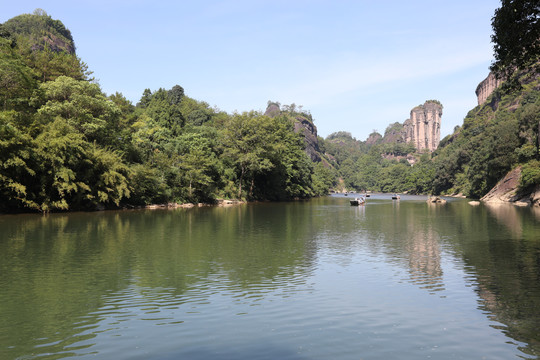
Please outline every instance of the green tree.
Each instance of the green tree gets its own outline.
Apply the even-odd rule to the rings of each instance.
[[[145,110],[146,114],[153,119],[158,125],[171,130],[173,137],[180,134],[185,123],[185,120],[180,110],[180,105],[175,101],[178,101],[178,95],[175,91],[173,94],[174,95],[171,99],[170,92],[164,89],[160,89],[153,93],[149,101],[146,105]]]
[[[26,208],[38,209],[38,206],[33,199],[27,185],[32,182],[35,175],[35,160],[33,157],[33,149],[36,145],[34,141],[30,135],[19,128],[16,119],[18,115],[15,111],[0,111],[0,209],[7,210]]]
[[[142,96],[137,106],[142,108],[146,108],[150,102],[152,97],[152,93],[150,89],[146,88],[143,92]]]
[[[88,66],[79,58],[76,55],[64,52],[56,52],[47,45],[40,51],[22,52],[23,57],[26,59],[26,63],[35,71],[37,80],[44,82],[54,80],[61,76],[67,76],[77,80],[92,80],[89,76],[93,73],[88,70]]]
[[[471,185],[470,196],[478,198],[487,193],[517,162],[517,156],[514,150],[519,147],[518,130],[518,125],[514,115],[506,112],[497,113],[493,123],[488,126],[485,132],[482,136],[477,138],[477,146],[472,156],[469,164],[468,175]]]
[[[267,138],[267,157],[273,165],[268,170],[258,173],[255,180],[258,198],[274,200],[281,200],[297,198],[306,198],[314,195],[312,185],[313,165],[305,150],[305,143],[302,135],[294,132],[293,121],[286,114],[269,120],[269,132]]]
[[[136,205],[159,204],[165,203],[169,200],[170,194],[168,187],[162,174],[159,170],[147,163],[142,164],[131,164],[130,167],[131,170],[129,180],[132,190],[131,192],[130,203]]]
[[[179,137],[180,149],[179,148],[180,158],[180,168],[183,172],[183,176],[186,180],[187,184],[187,200],[192,202],[205,201],[210,201],[215,194],[219,177],[219,172],[220,166],[215,148],[216,145],[214,139],[218,135],[211,131],[209,135],[202,132],[192,132],[184,134]]]
[[[174,85],[168,92],[169,97],[171,105],[176,105],[180,104],[183,99],[185,95],[184,90],[181,86],[177,85]]]
[[[23,61],[11,46],[11,41],[3,37],[0,37],[0,99],[3,110],[17,109],[18,110],[25,110],[28,106],[28,101],[34,91],[37,87],[37,84],[33,77],[33,72]]]
[[[312,177],[312,182],[313,194],[317,196],[322,196],[327,195],[330,189],[335,186],[337,177],[335,170],[329,167],[325,166],[322,162],[317,162],[314,167],[314,171]]]
[[[494,48],[494,54],[495,60],[491,66],[491,70],[495,71],[500,77],[509,78],[511,74],[518,70],[533,68],[538,73],[540,57],[540,5],[537,0],[501,0],[501,7],[496,10],[492,20],[493,34],[491,38]]]
[[[540,184],[540,160],[532,160],[523,165],[522,171],[522,175],[520,179],[520,188],[523,190],[528,190]]]
[[[267,157],[267,153],[268,137],[271,136],[270,118],[251,111],[250,113],[234,114],[227,124],[223,132],[222,138],[222,143],[224,147],[224,156],[227,162],[231,164],[237,171],[238,187],[237,185],[238,198],[242,198],[243,187],[247,178],[251,183],[248,195],[251,196],[253,192],[254,178],[255,174],[270,169],[273,165]]]
[[[129,170],[119,154],[100,147],[93,143],[88,143],[80,132],[62,118],[58,118],[44,126],[43,130],[36,138],[35,155],[39,164],[36,174],[37,181],[33,186],[33,193],[39,210],[45,212],[56,210],[85,209],[94,209],[100,206],[118,206],[122,199],[129,197],[130,193],[128,180]]]
[[[97,84],[79,80],[64,76],[61,76],[55,80],[44,83],[40,86],[43,96],[41,100],[42,105],[38,110],[38,117],[42,123],[50,122],[59,117],[63,118],[89,141],[96,141],[101,144],[114,145],[117,141],[120,112],[113,102],[107,99]]]

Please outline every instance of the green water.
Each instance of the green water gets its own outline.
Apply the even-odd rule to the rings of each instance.
[[[303,202],[250,204],[225,208],[218,207],[40,215],[0,215],[0,359],[56,359],[70,357],[105,359],[484,359],[540,358],[540,210],[507,206],[472,206],[462,200],[450,200],[446,205],[428,205],[423,197],[405,196],[393,202],[388,195],[374,195],[363,208],[348,206],[349,197],[335,196]]]

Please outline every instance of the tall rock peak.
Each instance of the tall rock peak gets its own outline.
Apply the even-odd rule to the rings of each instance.
[[[426,150],[432,152],[437,149],[440,139],[440,132],[442,112],[443,107],[440,102],[433,100],[428,100],[422,105],[420,105],[412,109],[410,113],[410,118],[403,123],[403,140],[408,143],[413,143],[418,151],[424,151]]]

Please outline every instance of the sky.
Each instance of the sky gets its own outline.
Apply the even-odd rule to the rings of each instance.
[[[383,134],[388,125],[408,119],[412,108],[431,99],[439,100],[444,106],[441,127],[441,138],[452,133],[455,126],[462,125],[467,112],[477,106],[476,87],[488,74],[493,55],[491,19],[500,0],[409,0],[366,1],[362,0],[203,0],[199,1],[89,0],[0,0],[0,22],[41,7],[54,19],[61,20],[71,32],[75,42],[77,54],[87,65],[106,94],[121,93],[135,104],[146,88],[154,91],[180,85],[188,96],[207,103],[229,113],[254,110],[265,111],[268,101],[300,105],[312,114],[319,136],[326,137],[336,131],[347,131],[359,140],[365,140],[374,129]]]

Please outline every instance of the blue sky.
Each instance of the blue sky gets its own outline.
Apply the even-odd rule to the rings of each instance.
[[[135,104],[146,87],[154,90],[181,85],[189,96],[228,112],[266,109],[267,100],[300,105],[312,114],[320,136],[325,137],[335,131],[348,131],[359,140],[365,140],[374,129],[382,133],[389,124],[406,120],[412,108],[429,99],[437,99],[444,105],[441,136],[449,135],[476,104],[475,88],[488,74],[488,68],[493,58],[491,35],[491,18],[500,0],[409,1],[275,0],[271,1],[243,0],[162,1],[130,0],[49,0],[45,1],[21,0],[15,1],[1,0],[0,21],[41,8],[54,18],[62,21],[71,31],[77,47],[77,54],[87,63],[105,93],[121,92]]]

